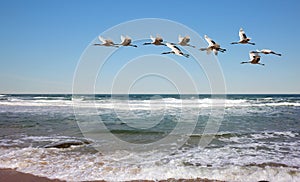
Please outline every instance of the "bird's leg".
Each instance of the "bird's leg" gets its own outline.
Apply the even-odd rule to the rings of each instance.
[[[137,45],[133,45],[131,44],[128,46],[137,47]]]
[[[246,61],[248,62],[242,62],[239,64],[251,63],[251,61]]]
[[[237,42],[233,42],[230,44],[240,44]]]
[[[185,57],[187,58],[191,55],[188,54],[181,54]]]
[[[188,44],[186,45],[193,48],[195,48],[195,46]]]
[[[248,43],[248,44],[255,45],[255,43],[249,42]]]
[[[151,43],[145,43],[142,45],[149,45],[153,43]]]
[[[227,49],[220,48],[220,52],[224,53],[226,50]]]
[[[160,54],[170,54],[175,52],[170,51],[172,52],[164,52]]]

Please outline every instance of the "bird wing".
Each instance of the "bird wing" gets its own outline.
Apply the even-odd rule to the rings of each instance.
[[[241,28],[239,32],[240,41],[241,40],[243,40],[247,38],[247,37],[243,29]]]
[[[251,51],[250,53],[249,51],[249,56],[251,60],[253,60],[257,58],[260,58],[260,56],[258,52]]]
[[[181,51],[178,47],[170,43],[166,43],[167,47],[169,47],[175,54],[176,52],[180,53]]]
[[[256,57],[252,60],[251,59],[251,63],[257,64],[260,60],[260,56]]]
[[[208,42],[209,46],[212,46],[216,44],[213,40],[206,35],[204,36],[206,41]]]
[[[172,49],[175,53],[177,51],[180,52],[182,51],[176,46],[174,44]],[[175,51],[175,50],[176,50],[176,51]]]
[[[126,38],[124,35],[121,35],[121,42],[124,42]]]
[[[106,43],[106,38],[105,40],[102,36],[98,36],[98,38],[102,43]]]
[[[273,51],[268,49],[267,49],[264,49],[260,50],[260,52],[267,53],[269,53]]]
[[[171,50],[173,47],[174,46],[170,43],[166,43],[167,47],[169,47]]]
[[[183,38],[180,34],[178,37],[178,39],[179,43],[183,41],[184,37]]]
[[[250,61],[251,60],[253,60],[255,56],[256,55],[252,52],[249,52]]]
[[[150,34],[150,39],[154,42],[156,38],[155,38],[151,35]]]
[[[173,48],[171,48],[174,53],[175,51],[175,54],[181,54],[182,52],[177,46],[173,45]]]

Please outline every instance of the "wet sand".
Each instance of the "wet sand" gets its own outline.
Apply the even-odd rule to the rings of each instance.
[[[20,182],[18,181],[27,182],[64,182],[61,180],[55,179],[51,179],[44,177],[36,176],[31,174],[19,172],[13,169],[0,169],[0,181],[7,182]],[[171,179],[163,180],[158,181],[161,182],[222,182],[218,180],[200,179],[202,178],[190,179],[177,179],[169,178]],[[131,181],[126,181],[129,182],[155,182],[152,180],[133,180]],[[105,182],[104,180],[100,180],[96,182]]]
[[[60,180],[55,179],[53,180],[49,179],[45,177],[36,176],[31,174],[19,172],[13,169],[0,169],[0,181],[7,182],[20,182],[18,181],[27,182],[63,182]]]

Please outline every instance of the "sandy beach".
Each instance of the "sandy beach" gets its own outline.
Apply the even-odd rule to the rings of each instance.
[[[37,176],[31,174],[19,172],[13,169],[0,169],[0,181],[11,182],[15,182],[19,181],[26,182],[61,182],[61,180],[53,179],[54,180],[43,177]]]
[[[44,177],[36,176],[31,174],[19,172],[13,169],[0,169],[0,181],[11,182],[15,182],[19,181],[26,182],[63,182],[62,180],[56,179],[51,179]],[[222,182],[218,180],[200,179],[202,178],[192,179],[179,179],[169,178],[171,179],[163,180],[158,181],[161,182]],[[133,180],[131,181],[126,181],[129,182],[155,182],[152,180]],[[97,182],[106,182],[103,180],[97,180]]]

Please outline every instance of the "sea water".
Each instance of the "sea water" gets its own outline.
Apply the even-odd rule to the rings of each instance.
[[[2,94],[0,98],[0,168],[13,168],[19,171],[47,177],[71,181],[106,180],[111,181],[139,180],[143,179],[152,180],[158,180],[172,178],[204,178],[231,181],[257,181],[261,180],[278,181],[300,181],[300,95],[230,95],[219,97],[214,97],[210,95],[116,95],[82,95],[78,96],[66,95],[18,95]],[[78,120],[81,111],[89,111],[89,109],[95,109],[100,120],[95,122],[102,122],[106,129],[94,127],[93,135],[86,135],[87,131],[83,131]],[[182,140],[180,144],[167,143],[152,149],[140,150],[141,147],[160,141],[167,137]],[[113,135],[115,139],[140,148],[119,148],[114,142],[106,140],[106,135]],[[217,107],[222,111],[218,121],[211,120]],[[206,133],[207,122],[218,122],[214,129]],[[202,138],[207,136],[211,139],[204,145],[199,142]],[[87,119],[81,122],[89,124],[89,112],[84,112]],[[180,125],[180,132],[172,133]],[[99,136],[105,136],[101,138],[88,136]]]

